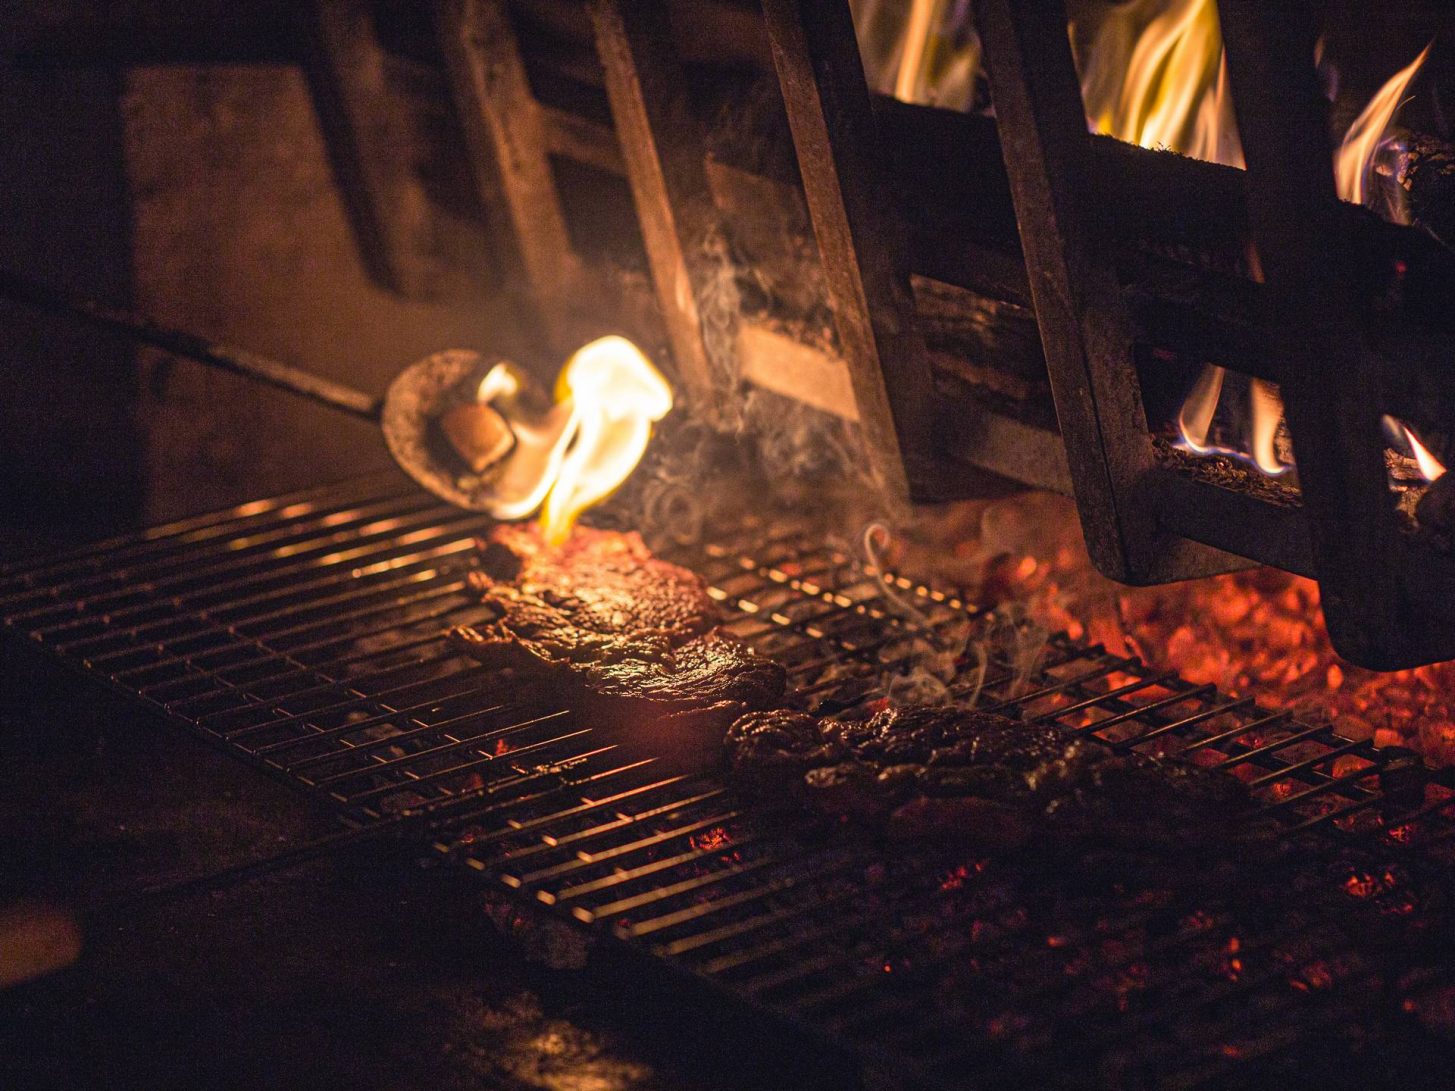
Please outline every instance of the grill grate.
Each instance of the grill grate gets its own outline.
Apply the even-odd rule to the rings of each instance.
[[[671,769],[594,729],[589,721],[453,652],[442,630],[481,618],[463,582],[481,520],[375,479],[248,505],[0,571],[0,609],[7,629],[333,805],[354,825],[422,814],[438,829],[434,849],[504,888],[838,1044],[937,1084],[1023,1085],[1029,1073],[1045,1083],[1192,1086],[1331,1074],[1396,1053],[1412,1064],[1446,1048],[1441,1013],[1455,1008],[1455,976],[1438,941],[1448,902],[1445,876],[1455,856],[1455,808],[1446,778],[1426,777],[1405,758],[1062,637],[1053,639],[1031,680],[991,654],[980,700],[1027,720],[1054,720],[1126,748],[1179,754],[1243,777],[1282,834],[1247,867],[1229,850],[1171,869],[1128,851],[1116,860],[960,859],[942,853],[885,851],[816,820],[747,804],[711,774]],[[913,632],[883,597],[883,577],[796,530],[749,519],[728,538],[671,557],[698,570],[730,615],[729,629],[786,665],[797,688],[832,710],[872,698]],[[932,628],[981,616],[956,597],[892,576]]]

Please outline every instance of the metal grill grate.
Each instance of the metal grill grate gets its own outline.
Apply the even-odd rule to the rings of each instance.
[[[1128,749],[1174,753],[1243,777],[1281,833],[1174,867],[1129,850],[1074,861],[1038,853],[997,860],[877,847],[819,820],[749,804],[713,775],[670,769],[453,651],[442,630],[481,617],[463,583],[480,519],[373,480],[283,497],[2,570],[0,604],[6,628],[290,782],[325,798],[356,825],[422,815],[439,831],[434,848],[504,888],[837,1043],[936,1083],[1023,1086],[1025,1080],[1190,1086],[1334,1072],[1397,1045],[1411,1059],[1445,1048],[1437,1014],[1455,998],[1455,974],[1438,942],[1455,842],[1455,808],[1446,780],[1427,777],[1402,757],[1064,638],[1054,638],[1029,682],[992,654],[979,699],[1023,719],[1054,720]],[[797,689],[834,710],[871,698],[911,631],[884,603],[882,576],[794,530],[749,520],[724,539],[671,557],[699,571],[730,616],[729,629],[787,666]],[[961,600],[893,576],[933,628],[980,616]]]

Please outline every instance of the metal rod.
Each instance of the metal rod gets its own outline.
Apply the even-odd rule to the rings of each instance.
[[[383,401],[341,383],[243,349],[208,340],[196,334],[162,324],[146,316],[70,293],[60,291],[5,271],[0,271],[0,297],[29,306],[45,313],[72,316],[124,334],[141,343],[285,390],[374,424],[380,421]]]

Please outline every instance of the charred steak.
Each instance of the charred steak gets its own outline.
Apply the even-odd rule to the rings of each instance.
[[[732,723],[727,736],[728,760],[737,779],[753,788],[776,794],[790,788],[822,810],[880,824],[890,837],[945,839],[997,850],[1017,847],[1041,832],[1067,843],[1086,839],[1155,848],[1184,846],[1223,833],[1247,797],[1240,783],[1227,776],[1142,756],[1120,757],[1100,743],[1057,725],[1021,723],[996,714],[947,706],[881,710],[863,721],[841,721],[782,711],[752,712]]]
[[[786,682],[784,669],[716,628],[721,615],[701,580],[691,572],[653,556],[637,535],[581,528],[562,547],[547,547],[534,527],[501,526],[481,546],[481,567],[471,574],[471,585],[495,615],[490,622],[451,629],[453,640],[476,659],[568,686],[595,716],[641,729],[640,739],[664,742],[685,731],[714,751],[726,726],[747,711],[772,707],[782,698]]]
[[[653,556],[638,535],[579,527],[561,547],[547,547],[536,526],[500,525],[480,545],[480,567],[471,574],[471,585],[501,614],[494,626],[501,637],[550,662],[591,660],[611,656],[623,643],[636,645],[644,654],[660,654],[714,628],[720,619],[719,609],[696,574]]]

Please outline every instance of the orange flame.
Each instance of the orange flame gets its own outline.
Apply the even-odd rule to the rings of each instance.
[[[1382,205],[1387,218],[1407,222],[1401,186],[1394,185],[1379,187],[1372,184],[1379,175],[1381,155],[1390,145],[1389,128],[1409,86],[1432,48],[1428,45],[1417,58],[1385,83],[1354,121],[1333,158],[1337,192],[1342,199],[1370,206]],[[1275,385],[1254,379],[1250,387],[1250,428],[1247,454],[1211,447],[1207,440],[1223,384],[1223,368],[1207,365],[1179,413],[1178,427],[1185,444],[1196,453],[1223,453],[1248,458],[1264,473],[1273,477],[1288,469],[1275,454],[1274,439],[1282,414],[1281,398]],[[1426,479],[1433,480],[1444,472],[1444,468],[1403,424],[1391,421],[1391,428],[1405,439]],[[1166,9],[1164,20],[1181,15],[1179,26],[1189,26],[1204,0],[1185,0]],[[1222,85],[1225,66],[1221,67],[1215,93],[1205,92],[1198,112],[1228,108]],[[1191,144],[1202,147],[1220,131],[1191,124]],[[1191,73],[1176,82],[1181,91],[1175,99],[1189,112],[1194,102],[1186,90],[1193,82]],[[1178,118],[1174,114],[1164,118],[1159,131],[1166,132]],[[1170,53],[1165,34],[1160,53]],[[1187,126],[1190,112],[1180,120],[1184,130]],[[1216,29],[1215,9],[1208,18]],[[1204,42],[1204,73],[1208,45]],[[1087,93],[1088,110],[1093,100]],[[1112,134],[1133,139],[1116,131]]]
[[[1372,206],[1377,198],[1373,188],[1370,184],[1375,175],[1380,151],[1388,144],[1387,132],[1410,84],[1424,63],[1431,49],[1431,42],[1410,64],[1390,78],[1373,97],[1351,125],[1335,155],[1336,188],[1340,197],[1355,204]],[[1406,220],[1402,202],[1394,208],[1395,218],[1402,222]],[[1390,193],[1404,192],[1396,187],[1387,187]]]
[[[1243,157],[1233,114],[1217,8],[1214,0],[1138,0],[1110,9],[1090,32],[1087,44],[1077,50],[1084,104],[1092,130],[1149,148],[1162,148],[1209,161],[1242,167]],[[1074,45],[1083,28],[1072,27]]]
[[[1446,468],[1441,462],[1419,439],[1411,428],[1403,422],[1386,414],[1382,419],[1383,425],[1397,446],[1402,442],[1409,450],[1422,476],[1428,481],[1432,482],[1445,474]]]
[[[628,478],[646,451],[653,425],[673,408],[672,386],[633,342],[619,336],[606,336],[581,347],[570,357],[557,380],[556,405],[541,418],[524,412],[515,398],[527,380],[513,364],[500,363],[483,378],[476,397],[496,407],[511,425],[517,445],[492,484],[495,498],[490,511],[499,519],[521,519],[540,509],[544,537],[553,545],[564,542],[581,513],[608,497]]]

